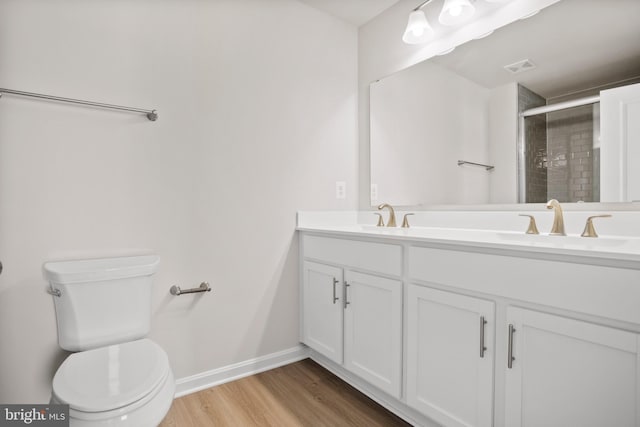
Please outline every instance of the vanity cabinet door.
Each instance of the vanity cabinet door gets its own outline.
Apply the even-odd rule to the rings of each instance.
[[[493,302],[410,284],[407,299],[407,401],[409,405],[445,426],[492,426],[493,398],[495,309]]]
[[[640,426],[640,388],[639,373],[640,363],[638,334],[566,318],[523,309],[510,307],[507,312],[507,321],[513,330],[511,340],[511,367],[506,370],[506,425],[510,427],[532,426],[559,427],[573,426],[588,427],[614,426],[619,427]]]
[[[345,274],[345,367],[352,372],[396,398],[400,398],[402,365],[402,282],[347,270]]]
[[[303,267],[303,340],[306,345],[335,362],[341,364],[343,360],[343,270],[339,268],[322,264],[305,261]]]

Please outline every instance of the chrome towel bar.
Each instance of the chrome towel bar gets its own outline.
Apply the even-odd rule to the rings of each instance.
[[[208,282],[202,282],[199,287],[195,288],[186,289],[182,290],[180,287],[175,285],[170,288],[170,294],[177,296],[184,294],[196,293],[205,292],[210,292],[212,289]]]
[[[460,166],[466,164],[483,167],[488,171],[493,170],[495,167],[491,165],[482,164],[463,160],[458,160],[457,162],[458,166]]]
[[[108,109],[133,112],[145,114],[149,121],[156,121],[158,117],[156,110],[152,110],[108,104],[102,103],[55,96],[21,91],[3,88],[0,88],[0,97],[4,94],[10,94],[20,96],[36,98],[60,102],[68,103],[91,106]]]

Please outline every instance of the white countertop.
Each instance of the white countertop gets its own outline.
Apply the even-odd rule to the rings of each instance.
[[[378,227],[374,225],[357,223],[360,214],[331,212],[327,214],[325,222],[319,213],[313,213],[310,221],[308,216],[300,221],[300,212],[297,230],[351,238],[358,237],[415,242],[421,244],[460,250],[467,249],[495,252],[505,255],[552,259],[585,263],[594,263],[616,267],[640,269],[640,237],[607,235],[603,234],[596,238],[581,237],[579,233],[565,236],[550,236],[546,233],[535,235],[525,234],[526,224],[522,231],[491,229],[413,226],[409,228],[400,228]],[[365,217],[372,216],[369,211]]]

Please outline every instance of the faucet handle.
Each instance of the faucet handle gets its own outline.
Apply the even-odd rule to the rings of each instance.
[[[385,226],[383,218],[381,213],[377,213],[377,212],[373,214],[378,216],[377,225],[377,227],[383,227]]]
[[[613,215],[607,214],[603,215],[597,215],[591,216],[587,218],[584,230],[582,234],[580,235],[583,237],[598,237],[598,234],[597,234],[592,221],[595,218],[603,218],[610,217]]]
[[[528,217],[530,218],[528,228],[526,232],[526,234],[539,234],[539,232],[537,228],[535,218],[533,215],[520,214],[518,215],[524,217]]]
[[[401,227],[404,228],[409,228],[410,226],[409,222],[408,221],[408,216],[413,215],[415,214],[413,213],[406,213],[403,218],[402,224]]]

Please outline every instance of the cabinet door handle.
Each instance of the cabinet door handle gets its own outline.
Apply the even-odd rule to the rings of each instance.
[[[339,301],[339,297],[336,296],[336,287],[339,281],[335,278],[333,278],[333,304],[335,304],[338,299]]]
[[[350,287],[350,284],[346,281],[344,281],[344,299],[343,297],[345,310],[350,303],[348,300],[347,293],[348,287]]]
[[[509,324],[508,327],[508,361],[507,365],[508,369],[512,369],[513,363],[515,359],[515,357],[513,357],[513,337],[514,333],[516,330],[513,325],[514,324]]]
[[[485,326],[487,323],[484,316],[480,316],[480,358],[484,358],[484,354],[487,349],[485,345]]]

